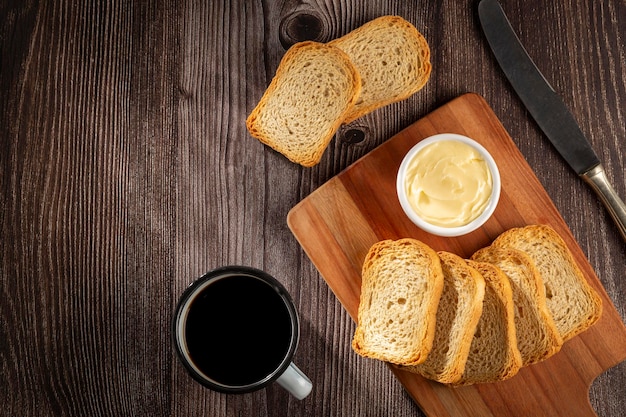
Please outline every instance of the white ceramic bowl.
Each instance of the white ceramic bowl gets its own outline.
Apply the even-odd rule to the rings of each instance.
[[[491,216],[495,210],[500,196],[501,185],[501,181],[498,168],[493,158],[485,148],[475,141],[465,136],[451,133],[445,133],[432,136],[422,140],[413,147],[409,151],[405,156],[401,164],[398,172],[396,185],[398,197],[401,205],[406,214],[413,223],[426,232],[436,235],[448,237],[459,236],[470,233],[483,225]],[[412,159],[425,147],[435,142],[452,140],[461,142],[470,146],[476,150],[486,162],[492,178],[492,190],[487,205],[480,215],[465,225],[454,227],[448,227],[431,224],[420,217],[410,204],[406,194],[405,183],[408,168]]]

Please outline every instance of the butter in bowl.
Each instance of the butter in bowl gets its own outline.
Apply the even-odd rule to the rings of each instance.
[[[495,210],[500,196],[501,183],[498,168],[493,158],[485,148],[474,140],[462,135],[447,133],[427,137],[415,145],[405,156],[400,166],[397,177],[397,193],[402,208],[411,221],[423,230],[432,234],[447,237],[460,236],[471,232],[482,226],[491,216]]]

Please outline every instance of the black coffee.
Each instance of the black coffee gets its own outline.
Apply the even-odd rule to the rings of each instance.
[[[275,289],[263,281],[252,277],[237,275],[219,279],[207,286],[193,300],[188,313],[185,331],[187,347],[192,361],[206,376],[221,384],[235,386],[248,385],[262,380],[276,370],[288,353],[292,336],[292,323],[287,306]]]

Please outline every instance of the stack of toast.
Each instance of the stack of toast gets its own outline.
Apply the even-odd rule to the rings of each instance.
[[[431,68],[429,47],[423,35],[409,22],[398,16],[382,16],[367,23],[342,37],[327,43],[307,41],[294,44],[284,56],[269,86],[246,120],[246,125],[251,135],[285,156],[291,161],[307,167],[316,165],[341,124],[350,122],[378,108],[407,98],[422,88],[429,79]]]
[[[448,252],[438,252],[416,239],[384,240],[373,245],[366,256],[362,272],[362,285],[357,324],[352,345],[354,350],[362,356],[386,361],[435,381],[455,386],[502,381],[515,375],[521,367],[545,360],[559,351],[564,342],[587,329],[601,317],[602,305],[600,297],[587,282],[562,238],[548,225],[531,225],[508,230],[495,239],[491,245],[476,252],[467,260]]]

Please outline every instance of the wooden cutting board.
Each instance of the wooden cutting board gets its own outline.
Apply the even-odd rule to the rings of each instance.
[[[394,136],[317,189],[292,209],[287,218],[289,227],[327,283],[349,314],[356,320],[360,293],[362,263],[370,246],[379,240],[409,237],[420,239],[437,250],[446,250],[465,257],[486,246],[502,232],[513,227],[539,223],[551,225],[565,240],[590,284],[600,293],[603,300],[603,315],[597,323],[585,332],[565,343],[560,352],[544,362],[523,368],[514,378],[498,383],[451,388],[389,366],[410,394],[428,416],[495,416],[551,416],[594,416],[588,397],[590,384],[602,372],[626,359],[626,328],[589,263],[555,206],[502,125],[483,98],[475,94],[465,94],[438,109]],[[395,187],[396,174],[403,156],[411,147],[422,139],[437,133],[455,133],[469,136],[483,145],[493,156],[501,171],[502,193],[498,206],[492,218],[479,230],[458,238],[442,238],[425,233],[412,224],[402,211],[396,196]]]

